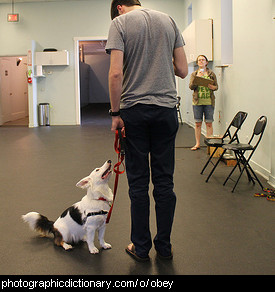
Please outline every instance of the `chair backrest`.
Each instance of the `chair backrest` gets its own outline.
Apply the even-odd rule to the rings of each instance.
[[[234,117],[228,127],[222,138],[225,139],[223,138],[229,137],[230,139],[229,143],[231,143],[235,141],[236,139],[239,144],[239,141],[238,134],[237,134],[246,118],[248,114],[246,112],[240,111],[234,116]],[[234,133],[231,133],[232,129],[232,127],[236,128]]]
[[[267,117],[265,116],[261,116],[257,121],[254,128],[254,131],[253,131],[255,135],[263,134],[264,131],[267,123]]]
[[[232,125],[233,126],[237,128],[240,128],[242,125],[248,114],[245,112],[239,111],[235,116],[232,121],[231,123]]]
[[[258,139],[253,147],[256,148],[258,145],[263,135],[264,131],[266,127],[267,121],[267,117],[265,116],[261,116],[256,122],[252,135],[248,143],[248,144],[252,144],[253,140],[255,136],[259,136]]]

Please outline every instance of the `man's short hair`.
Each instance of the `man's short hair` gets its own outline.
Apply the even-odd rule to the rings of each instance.
[[[111,4],[111,17],[112,21],[115,17],[119,16],[119,11],[118,13],[117,6],[120,5],[124,5],[128,7],[132,6],[137,5],[141,6],[141,4],[139,0],[113,0]]]

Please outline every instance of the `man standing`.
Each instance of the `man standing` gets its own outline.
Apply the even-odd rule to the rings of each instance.
[[[154,239],[154,244],[158,257],[164,259],[172,259],[173,255],[170,240],[176,202],[173,179],[174,165],[175,139],[178,127],[177,110],[176,112],[177,97],[175,75],[185,79],[188,73],[188,67],[183,47],[184,43],[180,32],[173,19],[166,14],[142,7],[139,0],[113,0],[111,6],[111,15],[112,21],[106,46],[106,52],[111,54],[109,76],[109,90],[111,105],[112,126],[111,130],[114,131],[118,128],[125,128],[126,140],[126,169],[129,187],[129,194],[131,202],[131,243],[126,247],[126,252],[138,261],[147,261],[152,244],[149,222],[150,199],[148,193],[151,172],[157,223],[157,233]]]

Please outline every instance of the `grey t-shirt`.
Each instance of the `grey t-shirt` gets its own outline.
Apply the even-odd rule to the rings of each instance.
[[[174,49],[183,46],[184,42],[181,34],[173,19],[166,14],[153,10],[144,8],[137,9],[117,17],[112,21],[106,46],[106,52],[109,53],[113,49],[124,51],[124,58],[123,71],[124,75],[120,108],[122,109],[131,107],[138,103],[151,104],[172,108],[177,104],[177,97],[175,76],[172,59]]]

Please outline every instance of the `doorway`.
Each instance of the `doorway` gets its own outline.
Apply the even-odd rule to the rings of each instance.
[[[93,37],[88,38],[75,38],[75,45],[76,91],[76,124],[98,123],[105,122],[101,119],[105,116],[108,117],[108,111],[110,107],[108,84],[108,75],[110,63],[110,56],[106,54],[105,49],[107,38],[105,37]]]
[[[107,112],[110,107],[108,88],[108,74],[110,63],[110,57],[105,52],[106,40],[102,40],[98,41],[79,41],[79,61],[80,83],[80,93],[81,115],[81,124],[98,123],[101,121],[105,111]]]
[[[0,124],[2,126],[28,126],[29,122],[28,115],[28,94],[27,71],[27,56],[15,56],[13,57],[0,57]]]

